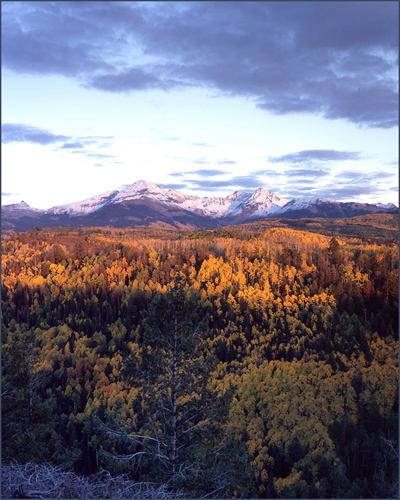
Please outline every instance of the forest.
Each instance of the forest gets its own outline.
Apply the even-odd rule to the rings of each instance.
[[[36,228],[28,232],[2,234],[1,322],[2,326],[2,498],[17,497],[16,491],[38,491],[44,466],[62,479],[47,489],[51,498],[316,498],[398,498],[399,453],[398,442],[398,314],[399,278],[398,216],[382,215],[338,223],[310,220],[257,223],[206,231],[182,231],[165,228]]]

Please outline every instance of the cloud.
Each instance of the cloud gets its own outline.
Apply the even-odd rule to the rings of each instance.
[[[103,141],[114,138],[111,136],[84,136],[80,138],[76,138],[54,133],[48,130],[41,128],[24,124],[16,124],[6,123],[2,125],[2,143],[6,144],[18,142],[25,142],[47,146],[53,145],[55,150],[60,150],[68,152],[72,154],[82,154],[94,159],[111,159],[116,157],[113,155],[94,153],[85,149],[86,146],[90,146],[94,144],[100,147],[106,147],[110,144]],[[60,147],[57,143],[63,143]]]
[[[328,175],[329,175],[329,173],[323,170],[302,169],[295,169],[288,171],[287,174],[288,175],[296,177],[310,178],[315,177],[322,177]]]
[[[382,189],[378,186],[370,183],[360,185],[345,183],[339,183],[322,186],[315,186],[308,183],[303,184],[299,183],[294,184],[289,184],[285,185],[285,192],[283,196],[290,199],[293,198],[298,198],[311,196],[315,196],[332,199],[339,202],[342,201],[348,202],[349,200],[356,201],[366,196],[371,197],[376,197],[385,193],[387,189]],[[277,194],[277,191],[271,190]]]
[[[4,144],[16,142],[28,142],[46,146],[47,145],[53,144],[71,139],[71,137],[55,134],[47,130],[40,128],[22,124],[4,123],[6,124],[2,124],[2,141]]]
[[[90,77],[83,86],[88,88],[92,88],[104,91],[118,92],[122,93],[155,89],[167,91],[176,88],[182,88],[192,86],[184,82],[167,78],[155,76],[157,72],[156,70],[146,70],[140,67],[133,67],[128,70],[110,74],[106,74]]]
[[[228,189],[230,187],[231,183],[223,180],[205,180],[189,179],[185,181],[190,184],[191,184],[190,188],[193,189],[200,189],[219,190],[220,188],[224,188]]]
[[[388,178],[393,177],[396,175],[393,173],[381,171],[377,171],[369,174],[371,178],[374,178],[378,180],[382,178]]]
[[[396,175],[393,173],[382,171],[374,171],[370,172],[358,171],[344,171],[336,174],[334,176],[335,181],[360,184],[361,183],[376,183],[381,181],[381,180],[390,178]]]
[[[203,177],[207,177],[223,175],[230,173],[228,172],[217,169],[199,169],[201,170],[192,171],[191,174],[195,174]]]
[[[280,177],[286,175],[284,171],[273,170],[267,169],[261,169],[263,170],[258,170],[251,173],[251,175],[259,176],[263,176]]]
[[[178,141],[182,139],[179,137],[164,137],[161,139],[168,141]]]
[[[71,143],[66,143],[61,146],[61,149],[80,149],[84,147],[82,143],[78,142],[69,142]]]
[[[295,165],[305,163],[316,163],[340,161],[345,161],[349,160],[356,161],[361,159],[361,154],[358,152],[329,150],[306,150],[298,152],[292,153],[276,157],[269,157],[268,161],[272,163],[289,163]]]
[[[169,175],[177,177],[183,177],[187,175],[197,175],[203,177],[210,177],[229,174],[230,172],[223,171],[218,169],[199,169],[199,170],[180,172],[170,173]],[[207,162],[199,161],[195,161],[195,163],[209,163]]]
[[[165,189],[169,189],[180,190],[187,188],[187,185],[183,183],[160,183],[159,186]]]
[[[85,153],[85,155],[91,158],[100,160],[104,159],[108,159],[115,158],[115,155],[102,154],[98,153],[94,153],[88,152],[89,153]]]
[[[244,189],[249,188],[258,188],[263,187],[263,183],[259,178],[258,176],[248,175],[244,175],[246,176],[238,176],[234,177],[231,181],[231,185],[235,186],[239,186],[239,187]]]
[[[237,163],[236,161],[230,160],[222,160],[215,162],[219,165],[236,165]]]
[[[22,74],[62,75],[75,80],[84,87],[109,92],[125,93],[155,89],[165,91],[195,87],[208,89],[217,94],[246,97],[259,108],[275,114],[304,113],[320,115],[328,119],[343,119],[360,126],[390,128],[398,125],[398,2],[123,2],[28,2],[22,10],[19,2],[2,2],[2,65],[4,69]]]
[[[278,194],[282,186],[276,185],[278,186],[271,185],[271,183],[267,184],[256,175],[249,174],[249,175],[238,176],[225,180],[201,179],[184,179],[188,187],[193,190],[206,190],[217,191],[222,188],[233,191],[239,190],[250,191],[260,188],[265,188],[273,192]]]
[[[205,147],[210,148],[214,147],[214,146],[208,143],[200,142],[188,142],[190,143],[186,143],[186,145],[198,147]]]
[[[209,164],[211,163],[204,158],[200,158],[192,161],[195,163],[198,164]]]
[[[380,194],[384,194],[385,190],[379,188],[379,187],[371,185],[365,186],[352,186],[340,187],[340,186],[318,190],[318,196],[321,197],[331,198],[337,201],[347,201],[350,199],[355,200],[363,195],[367,195],[371,197],[371,195],[376,196]]]

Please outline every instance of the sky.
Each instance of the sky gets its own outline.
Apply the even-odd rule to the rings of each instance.
[[[399,5],[397,1],[228,2],[141,2],[87,1],[27,2],[1,1],[1,39],[2,205],[24,201],[33,207],[43,209],[75,202],[143,180],[196,196],[226,196],[237,190],[251,192],[261,187],[287,199],[316,196],[342,201],[398,203],[398,91]]]

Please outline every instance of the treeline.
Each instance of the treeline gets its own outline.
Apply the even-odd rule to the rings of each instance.
[[[160,382],[131,377],[139,365],[144,374],[147,349],[162,342],[152,363],[164,359],[167,325],[155,327],[150,321],[157,301],[167,299],[179,283],[186,303],[193,303],[193,331],[197,319],[203,318],[204,333],[200,352],[184,348],[187,366],[197,366],[198,360],[213,360],[181,394],[182,413],[198,407],[208,393],[224,398],[226,407],[219,420],[213,413],[214,432],[200,434],[185,447],[185,471],[192,458],[199,465],[196,474],[187,472],[187,481],[167,483],[173,488],[186,488],[188,495],[319,498],[398,497],[398,245],[377,245],[283,228],[271,228],[245,237],[229,232],[203,235],[164,230],[41,230],[37,230],[2,237],[2,460],[47,462],[89,475],[104,469],[115,475],[127,473],[131,480],[161,484],[165,476],[145,458],[145,439],[156,439],[168,448],[165,458],[171,472],[171,444],[161,418],[146,395],[151,389],[155,401],[161,393]],[[237,472],[214,493],[200,471],[213,471],[214,478],[226,478],[229,460]],[[158,328],[158,337],[149,336],[149,328]],[[164,391],[172,395],[173,381]],[[206,384],[196,391],[202,376]],[[162,460],[154,451],[151,459]]]

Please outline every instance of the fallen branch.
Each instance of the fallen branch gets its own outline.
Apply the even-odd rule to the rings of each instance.
[[[80,476],[72,472],[46,464],[27,463],[22,465],[15,462],[10,462],[1,466],[2,475],[1,480],[1,498],[122,498],[163,499],[183,497],[184,493],[171,492],[166,486],[148,482],[136,482],[128,479],[126,474],[114,477],[107,471],[102,471],[89,477],[85,476]]]

